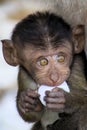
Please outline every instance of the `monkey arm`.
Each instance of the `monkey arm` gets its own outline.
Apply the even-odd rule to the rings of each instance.
[[[43,113],[43,109],[42,109],[39,111],[24,111],[26,110],[22,108],[20,102],[20,93],[19,95],[18,93],[16,102],[18,111],[20,115],[25,121],[32,122],[39,121],[41,118]],[[37,109],[38,109],[38,108],[37,107]]]
[[[72,113],[73,112],[76,110],[77,110],[82,107],[86,105],[87,107],[87,83],[86,76],[84,71],[85,69],[84,70],[85,66],[83,66],[87,64],[83,62],[86,62],[82,59],[85,59],[84,54],[81,59],[81,56],[77,56],[74,61],[73,67],[72,68],[72,72],[69,79],[68,80],[68,84],[70,87],[70,93],[65,93],[65,97],[66,101],[65,106],[65,111]]]
[[[76,110],[77,110],[82,107],[86,105],[87,107],[87,85],[86,76],[84,70],[85,67],[87,66],[83,66],[87,64],[83,62],[86,62],[82,59],[86,59],[85,58],[83,54],[81,59],[81,56],[76,56],[75,60],[74,61],[73,67],[72,68],[72,72],[69,79],[68,80],[68,84],[70,87],[70,93],[65,93],[65,101],[66,99],[65,107],[65,111],[72,113],[73,112]]]
[[[64,111],[68,113],[71,113],[76,111],[80,108],[86,105],[87,108],[87,90],[82,90],[78,88],[78,89],[71,90],[71,92],[69,93],[65,93],[65,98],[66,100],[65,107]]]
[[[27,112],[21,108],[20,101],[20,95],[18,93],[16,102],[17,104],[17,108],[20,115],[25,121],[32,122],[39,121],[41,118],[43,114],[43,110],[39,111],[29,111]]]
[[[41,104],[40,102],[37,107],[37,109],[35,106],[35,111],[31,110],[33,111],[25,111],[25,108],[22,108],[25,106],[22,107],[23,104],[24,106],[25,101],[23,101],[26,95],[26,93],[25,94],[25,95],[23,98],[22,92],[23,92],[27,92],[30,87],[34,89],[36,89],[36,84],[35,83],[22,67],[19,68],[18,81],[18,90],[16,104],[17,102],[17,107],[18,111],[22,118],[26,121],[32,122],[40,120],[43,113],[43,109],[44,110],[42,105]]]
[[[33,7],[32,7],[34,11],[38,11],[51,10],[51,12],[54,12],[58,15],[62,16],[65,20],[71,24],[76,25],[81,24],[85,24],[86,26],[87,22],[87,15],[86,17],[87,13],[87,0],[81,1],[83,0],[73,0],[75,1],[71,0],[43,0],[45,1],[41,0],[37,0],[37,1],[35,0],[31,1],[33,0],[28,1],[30,2],[32,1],[33,3]],[[34,6],[36,7],[38,8],[34,8]]]

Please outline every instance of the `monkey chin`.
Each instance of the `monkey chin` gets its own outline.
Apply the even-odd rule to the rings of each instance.
[[[59,88],[60,88],[69,93],[70,91],[68,84],[64,81],[61,85],[57,86],[53,86],[52,88],[52,86],[48,86],[44,85],[39,86],[38,90],[38,94],[40,94],[40,98],[39,96],[41,103],[45,106],[46,106],[46,102],[44,101],[45,91],[48,91],[46,90],[51,91],[56,91],[58,87]]]

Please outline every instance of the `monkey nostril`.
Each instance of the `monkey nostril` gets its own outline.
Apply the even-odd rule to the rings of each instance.
[[[51,81],[56,83],[59,77],[58,78],[58,74],[51,74],[50,77]]]

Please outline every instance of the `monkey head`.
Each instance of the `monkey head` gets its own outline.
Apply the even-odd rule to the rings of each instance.
[[[57,86],[64,82],[66,80],[67,80],[70,74],[70,68],[72,64],[74,55],[79,53],[83,50],[85,38],[84,37],[84,26],[81,25],[73,28],[68,25],[63,19],[56,15],[48,12],[44,13],[40,13],[32,14],[28,16],[18,23],[13,31],[12,35],[11,40],[2,40],[3,46],[3,51],[4,57],[8,64],[15,66],[18,65],[23,66],[29,74],[36,82],[38,84],[42,85],[42,84],[50,86]]]

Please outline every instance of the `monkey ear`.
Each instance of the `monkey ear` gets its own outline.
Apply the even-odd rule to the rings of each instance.
[[[16,50],[12,43],[12,41],[10,40],[4,39],[6,40],[1,40],[2,44],[3,51],[3,55],[7,63],[13,66],[17,66],[18,64],[18,60]]]
[[[79,25],[75,27],[73,27],[72,32],[73,37],[74,41],[73,39],[74,43],[74,49],[75,53],[79,53],[84,49],[85,41],[85,29],[84,25]]]

